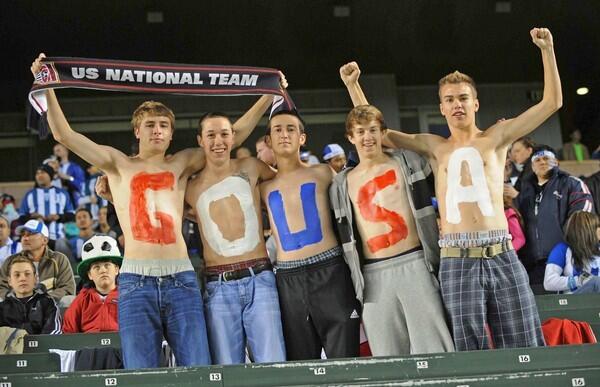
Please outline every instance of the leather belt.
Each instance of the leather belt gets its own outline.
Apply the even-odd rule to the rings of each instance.
[[[505,242],[483,247],[475,247],[467,248],[449,247],[441,248],[441,258],[478,258],[489,259],[501,253],[509,251],[513,249],[512,243],[510,240]]]
[[[236,270],[230,271],[226,271],[219,274],[209,275],[206,276],[206,281],[209,282],[216,281],[220,279],[225,282],[230,281],[237,280],[251,276],[253,272],[255,275],[260,273],[266,270],[272,270],[272,266],[271,263],[261,263],[254,266],[247,268]]]

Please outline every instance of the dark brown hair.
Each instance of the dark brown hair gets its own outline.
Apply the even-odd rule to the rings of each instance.
[[[597,230],[600,226],[600,219],[596,214],[582,211],[577,211],[570,216],[565,226],[565,240],[571,249],[573,254],[573,259],[574,265],[578,270],[582,270],[585,266],[591,260],[594,255],[600,255],[600,251]]]

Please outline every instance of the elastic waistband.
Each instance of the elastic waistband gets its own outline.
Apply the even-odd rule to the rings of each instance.
[[[231,272],[246,269],[253,267],[264,265],[270,265],[270,260],[266,257],[264,258],[255,259],[229,264],[219,265],[207,267],[205,270],[205,275],[218,275],[225,272]]]
[[[188,258],[178,259],[127,259],[125,258],[120,269],[120,273],[129,273],[138,275],[159,277],[171,275],[186,271],[194,270],[193,266]]]
[[[343,253],[343,249],[339,246],[330,249],[313,256],[304,259],[298,260],[282,261],[278,261],[275,267],[278,270],[285,270],[308,267],[318,264],[334,260],[336,258],[341,258]]]
[[[450,247],[466,248],[475,247],[484,247],[512,240],[512,237],[506,229],[501,229],[497,230],[477,231],[470,232],[452,233],[440,235],[439,247],[443,248]]]
[[[425,256],[422,248],[417,250],[406,253],[378,262],[371,263],[366,265],[363,265],[362,269],[363,273],[383,270],[394,267],[405,265],[413,262],[419,260],[423,260]]]
[[[502,243],[481,247],[462,248],[450,247],[442,248],[440,255],[443,258],[471,258],[490,259],[497,255],[514,249],[511,240],[507,240]]]

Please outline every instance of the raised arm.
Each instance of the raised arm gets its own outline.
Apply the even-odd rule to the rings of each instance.
[[[47,117],[49,126],[53,135],[54,139],[64,145],[87,162],[100,168],[112,172],[117,171],[115,164],[115,159],[120,156],[125,157],[120,151],[108,146],[98,145],[83,135],[74,131],[70,126],[64,115],[53,90],[47,90],[46,94],[48,106]],[[32,64],[31,71],[34,76],[41,70],[41,61],[46,55],[40,54]]]
[[[235,133],[234,141],[234,148],[239,146],[247,139],[259,122],[264,113],[272,104],[274,96],[272,95],[263,95],[248,111],[233,124],[233,128]],[[286,80],[284,74],[280,72],[280,83],[281,89],[286,89],[288,85]]]
[[[533,43],[538,46],[541,52],[544,72],[544,86],[543,97],[541,101],[513,119],[500,122],[490,128],[486,131],[486,135],[490,135],[499,140],[499,147],[506,146],[510,144],[519,138],[525,136],[537,128],[562,106],[562,89],[554,51],[552,33],[546,28],[533,28],[530,32]]]
[[[353,61],[346,64],[340,67],[340,76],[346,87],[351,98],[354,107],[361,105],[365,105],[369,104],[367,99],[358,81],[361,72],[359,67],[357,63]]]
[[[435,140],[434,138],[428,139],[432,135],[408,134],[394,130],[387,130],[386,134],[383,140],[383,145],[393,148],[398,148],[409,149],[426,156],[430,156],[431,146],[428,142],[430,140]],[[340,67],[340,76],[346,87],[351,98],[354,107],[369,104],[367,99],[358,81],[361,72],[357,62],[350,62]]]

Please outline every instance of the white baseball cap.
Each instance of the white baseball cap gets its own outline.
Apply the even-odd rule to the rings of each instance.
[[[335,144],[330,144],[326,145],[323,151],[323,161],[327,161],[337,156],[344,155],[345,155],[345,153],[343,149],[340,145],[333,143]]]
[[[49,232],[47,227],[42,221],[32,219],[28,221],[23,225],[19,226],[15,229],[16,234],[21,234],[24,230],[33,233],[40,233],[44,236],[48,238],[49,236]]]

